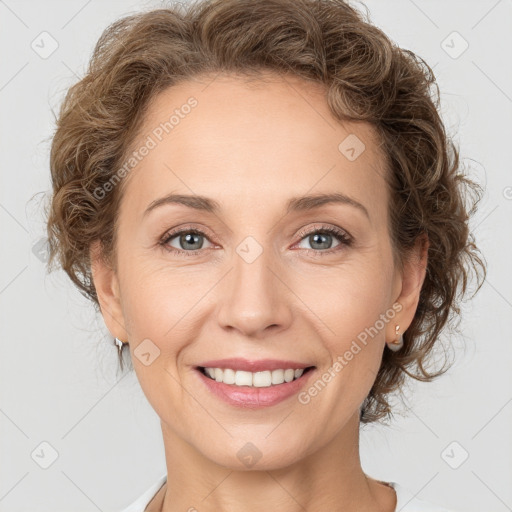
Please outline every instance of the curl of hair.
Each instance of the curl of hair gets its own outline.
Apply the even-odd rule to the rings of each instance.
[[[466,293],[471,274],[475,274],[479,290],[486,267],[467,225],[481,196],[481,188],[460,171],[458,150],[446,133],[439,112],[439,90],[430,66],[412,52],[399,47],[344,0],[204,0],[135,14],[117,20],[104,31],[95,48],[85,76],[68,90],[60,110],[51,148],[50,163],[53,192],[48,212],[49,272],[56,259],[80,291],[100,308],[91,274],[89,250],[93,241],[100,241],[103,257],[115,267],[116,224],[125,179],[109,193],[107,200],[94,193],[114,177],[136,137],[150,101],[163,89],[204,74],[233,73],[258,79],[268,70],[283,76],[291,74],[324,86],[328,105],[336,119],[371,123],[380,136],[381,147],[385,155],[390,193],[390,232],[397,264],[402,264],[418,237],[427,236],[429,243],[426,276],[413,322],[404,335],[404,348],[398,352],[385,351],[374,385],[361,407],[361,423],[377,421],[391,413],[387,395],[403,386],[405,375],[428,382],[447,370],[431,373],[424,366],[445,324],[459,316],[458,302]]]

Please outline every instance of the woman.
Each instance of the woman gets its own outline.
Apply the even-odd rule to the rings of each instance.
[[[127,511],[300,511],[441,511],[446,509],[418,500],[401,484],[373,479],[360,467],[359,424],[379,421],[390,415],[389,396],[402,387],[406,376],[429,381],[447,370],[430,373],[424,367],[441,331],[458,310],[470,272],[480,277],[486,271],[468,228],[467,194],[478,187],[459,173],[458,153],[445,131],[437,110],[436,83],[430,68],[410,51],[400,49],[345,2],[330,0],[217,0],[133,15],[115,22],[99,39],[87,75],[69,90],[61,110],[51,152],[53,195],[48,222],[51,262],[57,259],[73,281],[98,307],[120,351],[128,350],[144,394],[160,418],[168,472]]]

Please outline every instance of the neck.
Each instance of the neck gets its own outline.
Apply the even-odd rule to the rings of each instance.
[[[365,475],[361,467],[359,453],[359,417],[353,417],[331,442],[310,454],[285,467],[277,465],[261,470],[242,470],[219,465],[205,457],[162,423],[168,475],[166,485],[159,500],[158,510],[162,512],[188,511],[193,512],[233,512],[237,511],[264,512],[277,509],[283,512],[302,512],[306,510],[339,510],[345,512],[394,512],[396,504],[395,490]]]

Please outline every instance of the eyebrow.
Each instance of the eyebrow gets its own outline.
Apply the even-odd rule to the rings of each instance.
[[[330,193],[328,194],[316,194],[297,197],[293,197],[287,202],[286,213],[312,210],[328,204],[342,204],[352,206],[358,209],[365,214],[368,219],[370,218],[366,207],[354,199],[340,193]],[[221,209],[220,204],[216,201],[208,197],[195,195],[170,194],[151,202],[144,213],[144,217],[153,210],[163,205],[172,204],[179,204],[196,210],[203,211],[217,215]]]

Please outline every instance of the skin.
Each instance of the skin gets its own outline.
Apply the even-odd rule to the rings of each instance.
[[[291,76],[269,74],[266,82],[251,81],[232,74],[192,80],[167,89],[153,99],[134,148],[139,147],[149,133],[193,95],[199,103],[128,175],[120,208],[115,270],[101,260],[97,243],[91,247],[94,280],[104,319],[112,335],[129,342],[134,368],[145,396],[161,419],[168,479],[146,510],[218,512],[279,510],[284,512],[345,510],[393,512],[396,505],[396,491],[364,474],[359,457],[359,410],[375,379],[386,343],[394,340],[397,323],[402,334],[413,320],[425,274],[427,246],[417,245],[401,271],[395,266],[388,225],[389,194],[384,178],[384,158],[372,127],[365,123],[340,123],[330,114],[322,87]],[[293,359],[316,366],[314,382],[346,352],[358,335],[396,304],[402,308],[307,405],[300,403],[295,396],[270,407],[250,410],[229,405],[213,396],[199,379],[195,367],[205,360],[231,357]],[[350,204],[328,204],[311,211],[285,213],[287,199],[309,193],[343,193],[366,207],[369,216]],[[144,217],[144,211],[153,201],[170,193],[205,195],[219,202],[222,210],[216,215],[175,204],[160,206]],[[199,254],[178,256],[157,243],[172,228],[190,225],[207,233],[189,246],[177,235],[166,245],[186,252],[199,248]],[[328,233],[324,247],[310,235],[299,236],[301,227],[316,233],[324,226],[338,227],[350,234],[353,241],[349,246]],[[367,147],[355,161],[349,161],[337,147],[350,134],[355,134]],[[261,255],[249,264],[235,250],[248,235],[254,238],[262,249]],[[133,352],[147,338],[161,353],[146,367]],[[257,463],[248,469],[236,454],[249,441],[263,454]]]

